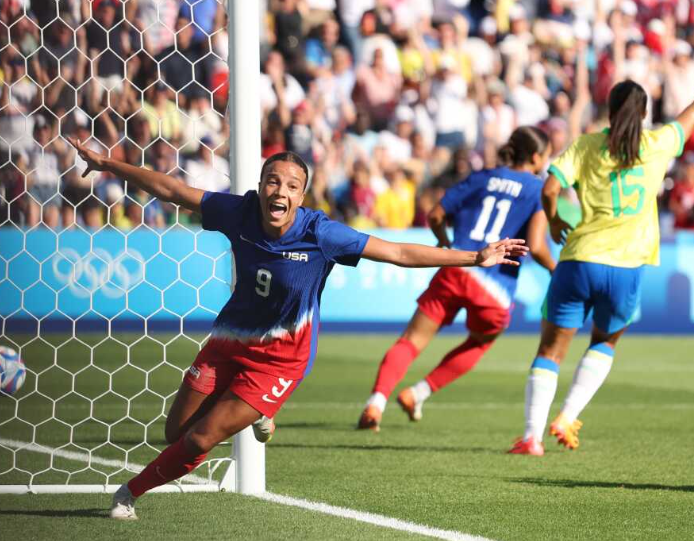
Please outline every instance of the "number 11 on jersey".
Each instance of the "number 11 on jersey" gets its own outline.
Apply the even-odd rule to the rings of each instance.
[[[511,207],[512,201],[508,199],[502,199],[497,201],[496,197],[489,195],[482,200],[482,209],[474,228],[470,233],[470,239],[477,241],[483,241],[487,243],[496,242],[500,240],[500,234],[506,220]],[[485,233],[491,217],[492,212],[496,206],[497,212],[496,217],[489,232]]]

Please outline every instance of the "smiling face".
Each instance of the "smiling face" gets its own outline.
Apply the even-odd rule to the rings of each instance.
[[[259,194],[260,204],[263,220],[262,224],[265,232],[273,238],[278,238],[288,231],[295,219],[297,210],[304,200],[304,191],[307,180],[306,176],[300,165],[286,161],[276,161],[269,165],[262,176],[259,186]]]

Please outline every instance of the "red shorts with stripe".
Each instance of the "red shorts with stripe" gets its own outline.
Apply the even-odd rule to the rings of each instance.
[[[432,279],[428,288],[417,300],[419,309],[431,319],[441,325],[450,325],[460,310],[464,308],[467,312],[466,324],[469,330],[475,332],[483,334],[497,334],[507,328],[510,322],[511,310],[500,305],[498,301],[488,293],[472,275],[457,267],[446,267],[440,269]]]
[[[208,342],[198,354],[193,364],[186,373],[184,381],[191,389],[207,395],[219,393],[229,390],[256,410],[269,417],[273,417],[296,388],[301,380],[292,380],[265,373],[241,364],[232,357],[224,355],[223,351],[212,342]]]

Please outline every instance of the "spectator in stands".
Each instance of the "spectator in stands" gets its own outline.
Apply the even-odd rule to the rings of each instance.
[[[330,70],[332,62],[333,53],[338,43],[340,32],[340,27],[336,20],[332,18],[328,18],[321,24],[318,37],[307,39],[305,46],[305,53],[306,69],[310,77],[314,78],[318,76],[321,70]]]
[[[121,14],[116,12],[118,6],[114,0],[95,0],[93,6],[94,19],[86,25],[86,38],[89,56],[92,61],[98,59],[98,87],[99,91],[122,88],[124,75],[124,64],[123,59],[130,57],[133,52],[141,49],[141,35],[128,21],[118,24]]]
[[[26,207],[26,225],[31,228],[41,222],[51,228],[55,229],[59,226],[60,212],[62,201],[59,194],[61,179],[61,173],[67,169],[67,145],[62,139],[56,137],[56,126],[48,122],[44,116],[35,116],[34,135],[35,144],[26,153],[27,172],[26,179],[27,190]]]
[[[314,134],[312,126],[314,116],[313,106],[309,100],[304,100],[293,110],[290,125],[286,128],[285,135],[285,145],[287,150],[297,153],[309,166],[314,165]]]
[[[349,200],[354,206],[358,215],[372,221],[374,213],[374,209],[376,202],[376,195],[371,185],[371,175],[368,163],[363,160],[357,160],[353,166],[352,176],[350,180]]]
[[[328,188],[326,171],[324,167],[320,166],[315,169],[311,179],[311,183],[305,196],[303,206],[317,210],[322,210],[327,216],[332,216],[335,208],[334,202]]]
[[[210,88],[210,82],[212,70],[212,58],[208,55],[207,44],[193,41],[195,25],[188,19],[184,17],[179,17],[176,24],[176,33],[175,44],[165,49],[156,57],[163,79],[174,91],[178,92],[179,105],[186,107],[191,99]]]
[[[216,155],[213,150],[213,140],[208,136],[202,138],[198,151],[195,156],[187,161],[185,166],[186,174],[186,183],[190,186],[208,191],[221,192],[228,192],[230,188],[230,169],[228,161],[220,156]],[[160,170],[157,166],[154,170]]]
[[[399,100],[399,95],[402,81],[399,73],[393,73],[387,70],[384,58],[384,52],[380,49],[375,49],[373,56],[373,61],[370,66],[362,65],[357,70],[356,79],[355,100],[357,107],[361,107],[368,111],[370,117],[374,127],[379,131],[386,128]]]
[[[289,125],[291,111],[301,102],[305,99],[305,92],[295,77],[286,72],[284,59],[280,53],[274,51],[269,53],[264,66],[264,73],[260,73],[260,101],[263,114],[267,115],[276,110],[284,126]]]
[[[224,15],[223,6],[216,0],[182,0],[180,5],[179,18],[184,18],[195,23],[192,39],[193,43],[207,44],[211,35],[222,26]]]
[[[158,81],[147,92],[150,98],[143,106],[143,111],[149,124],[151,137],[155,139],[159,137],[175,143],[179,138],[181,131],[181,121],[180,114],[175,102],[169,99],[170,90],[164,82]]]
[[[436,77],[432,84],[431,93],[434,122],[436,129],[436,146],[452,149],[465,145],[464,125],[467,121],[465,102],[467,91],[467,86],[463,78],[459,73],[459,65],[455,58],[445,55],[440,58]]]
[[[385,130],[381,132],[379,139],[379,145],[385,148],[391,160],[399,164],[404,164],[410,160],[412,155],[412,145],[410,140],[414,131],[414,113],[410,107],[406,105],[399,105],[396,109],[393,116],[393,131]]]
[[[305,10],[306,8],[303,2],[299,0],[279,0],[279,8],[274,14],[275,45],[277,49],[283,57],[289,70],[298,74],[302,74],[304,67],[304,34],[303,23]]]
[[[678,229],[694,229],[694,153],[690,151],[684,155],[684,162],[681,168],[681,173],[674,186],[670,194],[669,203],[669,208],[675,217],[674,226]]]
[[[377,197],[374,212],[375,220],[380,227],[399,229],[410,227],[413,223],[415,208],[415,187],[406,177],[402,167],[394,166],[386,171],[385,176],[389,187]]]
[[[136,0],[136,14],[135,19],[130,21],[143,33],[144,45],[149,54],[155,57],[164,49],[175,44],[175,35],[174,31],[180,7],[178,0]]]

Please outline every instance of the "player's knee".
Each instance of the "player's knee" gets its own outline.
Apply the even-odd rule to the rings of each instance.
[[[166,442],[169,444],[172,444],[179,440],[182,434],[181,433],[180,427],[171,422],[171,424],[167,422],[164,433]]]
[[[215,447],[218,442],[213,433],[191,430],[186,436],[186,443],[188,448],[198,454],[208,453],[212,449]]]

